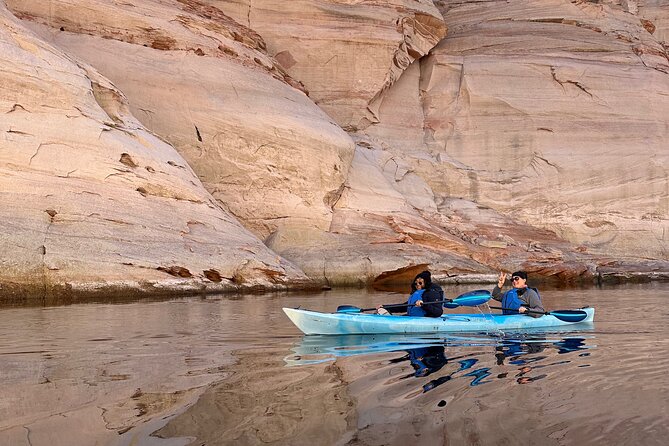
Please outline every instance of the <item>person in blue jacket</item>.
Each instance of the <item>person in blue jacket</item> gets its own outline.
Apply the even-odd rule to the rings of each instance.
[[[394,305],[386,309],[382,306],[378,307],[377,311],[379,314],[398,313],[406,312],[407,316],[430,317],[440,317],[443,313],[443,291],[439,285],[432,283],[431,278],[431,273],[428,271],[423,271],[414,278],[411,288],[412,291],[406,305]]]
[[[538,292],[535,288],[528,287],[527,282],[528,274],[524,271],[518,271],[511,274],[512,289],[503,293],[502,288],[507,277],[506,273],[500,272],[497,285],[493,288],[492,295],[493,299],[501,302],[504,309],[502,314],[514,314],[523,313],[533,317],[541,317],[545,311]],[[533,312],[526,311],[531,309]]]

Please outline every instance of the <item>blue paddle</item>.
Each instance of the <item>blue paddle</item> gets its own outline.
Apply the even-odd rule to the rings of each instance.
[[[477,306],[486,303],[491,297],[490,291],[485,290],[478,290],[465,293],[453,299],[447,299],[439,301],[423,303],[425,305],[442,303],[446,308],[455,308],[459,306]],[[342,305],[337,307],[337,312],[342,313],[355,313],[376,310],[376,307],[372,308],[362,308],[350,305]],[[401,307],[413,306],[414,305],[400,304],[383,304],[382,306],[386,308]]]
[[[446,300],[444,307],[452,309],[461,306],[468,306],[472,307],[484,304],[492,297],[490,292],[487,290],[473,290],[475,291],[466,292],[451,300]]]
[[[580,322],[587,318],[587,313],[582,310],[559,310],[548,312],[544,312],[532,310],[527,309],[527,312],[530,313],[546,315],[551,315],[563,321],[573,323]],[[517,309],[514,309],[492,306],[488,308],[492,309],[517,311]]]

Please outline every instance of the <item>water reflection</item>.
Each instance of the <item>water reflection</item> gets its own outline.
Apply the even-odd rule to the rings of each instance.
[[[402,296],[346,290],[309,295],[246,296],[242,299],[216,297],[133,302],[120,305],[81,305],[0,309],[0,434],[0,445],[25,446],[163,444],[252,445],[298,445],[331,444],[403,445],[418,438],[425,444],[665,444],[669,434],[669,332],[666,307],[669,284],[633,287],[541,292],[551,308],[597,307],[596,329],[564,332],[418,337],[302,337],[280,309],[305,305],[326,312],[343,303],[369,308],[381,302],[397,302]],[[456,296],[466,289],[446,291]]]
[[[526,384],[546,378],[551,368],[571,363],[575,360],[582,361],[591,353],[585,351],[595,347],[594,333],[578,330],[562,330],[558,332],[544,332],[458,335],[452,336],[370,335],[324,336],[304,336],[291,349],[293,353],[283,358],[286,365],[292,367],[333,361],[338,358],[359,355],[376,355],[384,353],[403,352],[402,356],[389,359],[387,364],[400,366],[409,365],[414,372],[401,374],[400,380],[421,379],[421,394],[430,391],[450,381],[456,380],[469,387],[492,383],[496,380],[514,380],[518,384]],[[562,356],[577,353],[574,359]],[[589,365],[580,363],[577,368]]]
[[[449,361],[445,354],[445,346],[433,346],[429,347],[413,349],[407,351],[407,355],[401,358],[391,360],[390,363],[396,363],[408,360],[415,371],[412,375],[407,375],[402,378],[404,379],[412,376],[417,377],[424,377],[435,373],[442,369]],[[431,380],[422,386],[423,392],[429,391],[439,386],[452,379],[455,374],[469,369],[478,362],[478,359],[472,358],[457,361],[459,368],[445,375],[443,375]],[[470,372],[464,375],[474,377],[470,385],[477,385],[486,375],[487,369],[478,369]],[[463,356],[449,358],[451,362]]]

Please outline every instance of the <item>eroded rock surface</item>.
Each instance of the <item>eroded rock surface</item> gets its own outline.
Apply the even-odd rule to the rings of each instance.
[[[149,1],[119,4],[93,0],[73,4],[57,0],[58,8],[49,7],[39,1],[10,1],[12,10],[46,39],[93,65],[120,88],[129,99],[131,112],[144,124],[176,147],[212,194],[250,229],[263,238],[280,226],[301,226],[328,230],[332,215],[332,205],[339,193],[353,153],[353,143],[348,135],[338,126],[300,90],[301,86],[286,74],[264,51],[265,43],[255,32],[236,22],[218,9],[197,1]]]
[[[345,189],[336,205],[332,226],[329,232],[307,231],[277,231],[267,242],[269,247],[302,267],[310,277],[321,279],[332,285],[346,285],[372,283],[379,285],[406,282],[423,269],[429,268],[440,282],[459,282],[493,280],[498,269],[526,268],[542,276],[564,279],[588,278],[597,274],[593,259],[550,231],[542,230],[467,200],[453,198],[436,200],[431,188],[420,176],[413,173],[411,166],[368,140],[359,140]]]
[[[269,0],[154,0],[139,2],[6,0],[6,4],[21,22],[62,52],[91,65],[84,71],[99,71],[115,85],[102,90],[96,80],[90,89],[115,125],[147,133],[145,127],[176,148],[184,159],[172,160],[177,173],[191,172],[217,200],[210,205],[225,208],[279,255],[295,264],[312,279],[333,285],[405,281],[419,269],[429,268],[442,280],[493,280],[495,270],[524,268],[537,275],[567,279],[597,276],[668,277],[669,191],[668,161],[669,71],[666,1],[525,1],[461,2],[392,0],[375,2],[320,0],[284,2]],[[237,275],[212,266],[165,262],[159,272],[186,281],[196,268],[205,283],[238,283]],[[170,198],[165,186],[131,184],[138,196]],[[140,169],[145,165],[132,150],[124,148],[117,160],[127,170]],[[211,237],[238,237],[235,222],[228,228],[218,228]],[[54,175],[67,176],[78,164],[62,164]],[[32,75],[49,83],[49,71],[39,68]],[[50,206],[46,216],[57,221],[63,212]],[[248,256],[265,265],[264,254],[257,258],[254,247]],[[281,283],[297,270],[266,283]],[[116,253],[112,242],[103,249]]]
[[[271,251],[227,213],[207,191],[184,159],[169,145],[143,127],[130,113],[124,94],[94,69],[38,39],[0,5],[0,202],[0,230],[3,242],[0,246],[2,292],[6,296],[31,294],[47,298],[104,292],[129,293],[165,293],[247,289],[255,287],[283,288],[306,285],[309,281],[300,270]]]
[[[621,2],[623,7],[627,7],[627,11],[640,17],[641,22],[645,29],[664,45],[666,50],[669,46],[669,1],[665,0],[639,0],[634,1]]]
[[[460,197],[496,210],[526,224],[551,231],[574,244],[572,248],[603,256],[667,259],[669,226],[668,161],[669,63],[662,39],[646,30],[649,25],[617,4],[551,1],[533,2],[520,1],[484,3],[466,2],[438,2],[449,28],[449,35],[432,50],[429,56],[414,64],[388,92],[380,108],[380,122],[367,129],[367,134],[380,140],[394,157],[402,160],[431,186],[436,202]]]
[[[261,34],[267,43],[269,53],[274,56],[291,76],[298,79],[306,86],[315,102],[344,128],[350,130],[365,128],[371,122],[378,122],[378,105],[386,89],[396,81],[411,62],[425,55],[447,33],[443,18],[431,0],[344,1],[338,0],[236,0],[230,1],[206,0],[208,4],[215,5],[236,19]]]

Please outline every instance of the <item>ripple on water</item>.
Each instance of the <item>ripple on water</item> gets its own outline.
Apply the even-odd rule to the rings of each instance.
[[[593,355],[597,352],[594,334],[590,332],[565,334],[555,333],[493,337],[483,335],[433,338],[409,338],[400,343],[398,338],[378,336],[344,341],[327,338],[306,337],[291,349],[301,355],[288,355],[284,360],[291,366],[309,363],[315,353],[322,362],[327,355],[341,367],[350,394],[357,402],[357,440],[364,444],[400,444],[407,428],[420,425],[421,440],[443,443],[443,431],[448,427],[449,439],[457,443],[458,438],[468,445],[474,437],[483,439],[489,434],[491,426],[499,426],[502,437],[490,437],[489,441],[497,441],[507,435],[513,441],[531,440],[508,430],[508,411],[536,413],[553,410],[557,415],[573,411],[573,404],[561,400],[564,396],[570,402],[576,395],[571,389],[581,378],[583,367],[592,365]],[[537,396],[527,407],[521,403],[523,395]],[[554,393],[556,385],[568,389]],[[508,404],[509,396],[513,396],[517,404]],[[555,428],[546,425],[548,437]],[[477,415],[463,418],[463,412]],[[545,389],[553,389],[553,398]],[[481,420],[486,420],[486,426],[479,426]],[[351,345],[333,345],[337,342]]]
[[[280,348],[251,348],[236,352],[237,363],[232,367],[230,378],[208,389],[194,405],[175,418],[156,434],[163,437],[192,437],[205,444],[294,444],[299,445],[334,444],[350,429],[347,417],[355,405],[346,391],[346,383],[337,364],[332,363],[294,368],[288,374],[282,358],[288,345]]]

